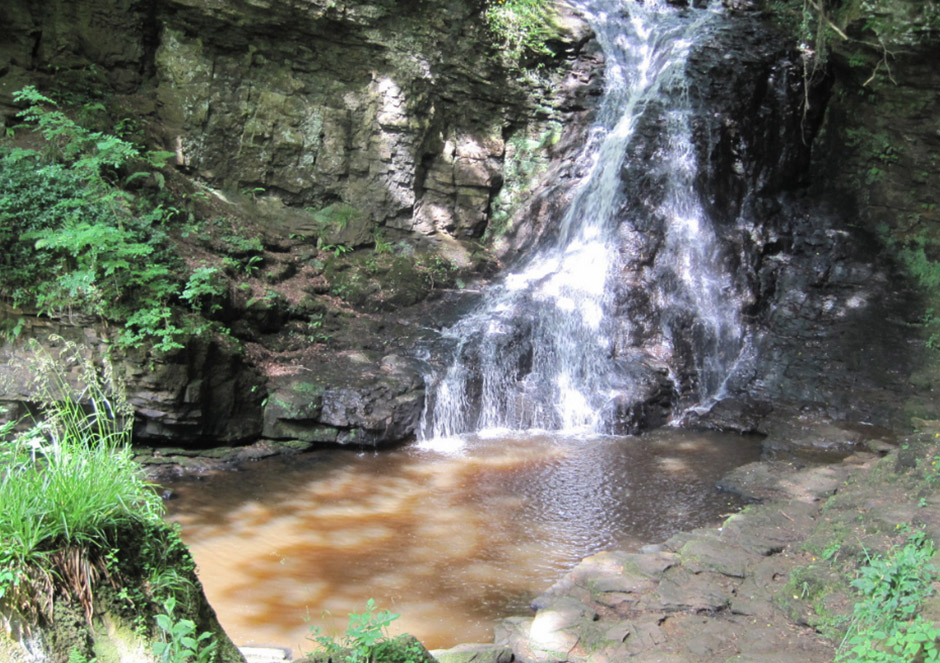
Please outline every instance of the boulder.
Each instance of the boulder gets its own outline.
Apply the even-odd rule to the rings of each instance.
[[[398,355],[389,355],[378,360],[364,352],[344,352],[325,358],[323,362],[290,375],[272,378],[264,411],[263,435],[267,438],[372,446],[400,442],[413,437],[418,426],[424,398],[423,382],[414,364]]]

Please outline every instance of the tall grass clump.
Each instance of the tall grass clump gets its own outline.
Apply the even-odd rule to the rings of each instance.
[[[59,593],[79,603],[90,621],[93,610],[93,590],[103,581],[117,587],[119,580],[106,561],[118,550],[120,534],[162,527],[163,503],[142,476],[130,453],[129,412],[107,368],[102,372],[74,346],[66,343],[62,356],[69,355],[79,379],[67,380],[61,364],[42,350],[33,353],[36,399],[40,410],[33,426],[24,432],[14,433],[12,424],[2,428],[0,446],[0,615],[13,615],[28,625],[51,620],[53,598]]]

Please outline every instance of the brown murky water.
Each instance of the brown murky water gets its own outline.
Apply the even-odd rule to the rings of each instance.
[[[431,648],[492,639],[493,622],[504,616],[527,613],[529,603],[583,557],[611,546],[629,549],[664,540],[677,531],[710,523],[738,507],[731,497],[713,490],[715,480],[735,466],[757,459],[759,448],[753,439],[715,433],[663,430],[638,437],[565,438],[546,433],[480,438],[373,453],[338,450],[264,460],[245,466],[243,470],[170,485],[180,498],[169,502],[171,520],[182,523],[184,539],[192,548],[208,596],[226,630],[238,644],[278,644],[299,651],[314,648],[306,639],[311,622],[330,634],[344,631],[348,612],[361,612],[369,598],[401,615],[392,631],[413,633]]]

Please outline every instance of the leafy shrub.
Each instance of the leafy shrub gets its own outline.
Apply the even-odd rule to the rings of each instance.
[[[181,347],[183,338],[199,329],[175,309],[182,291],[177,275],[180,265],[166,248],[166,237],[161,227],[167,220],[167,210],[152,201],[136,198],[119,186],[124,171],[135,165],[147,169],[131,173],[123,181],[152,177],[162,185],[162,175],[154,169],[163,165],[170,152],[146,152],[120,138],[81,127],[59,110],[54,102],[29,86],[15,95],[18,100],[31,104],[20,116],[36,126],[44,141],[41,149],[0,147],[0,295],[17,306],[35,307],[42,314],[83,313],[126,322],[118,341],[130,347],[152,342],[157,350],[166,351]]]
[[[51,618],[53,596],[61,592],[81,604],[91,619],[93,588],[102,577],[109,577],[107,554],[118,545],[119,532],[150,527],[167,527],[162,523],[163,503],[142,476],[138,465],[133,461],[129,445],[131,428],[123,423],[130,412],[121,399],[114,399],[112,388],[86,360],[76,360],[86,385],[77,394],[60,373],[46,372],[52,361],[40,355],[36,369],[42,382],[37,385],[36,398],[42,405],[45,417],[25,433],[0,442],[0,562],[0,599],[28,623]]]
[[[189,278],[181,294],[181,298],[187,301],[194,309],[210,314],[218,311],[221,307],[218,301],[226,290],[219,268],[203,266],[195,269]]]
[[[859,569],[858,576],[851,584],[859,592],[861,599],[855,604],[852,624],[844,640],[836,659],[839,663],[905,663],[911,661],[922,661],[929,663],[940,661],[940,628],[923,618],[919,613],[921,604],[932,592],[931,583],[938,578],[938,569],[929,562],[935,553],[933,543],[921,532],[915,532],[908,536],[906,544],[887,555],[869,559],[867,564]]]
[[[52,624],[54,598],[82,605],[90,625],[94,606],[103,604],[132,623],[139,636],[160,638],[153,647],[158,663],[212,663],[219,648],[210,633],[196,634],[196,623],[175,613],[177,606],[185,606],[191,617],[199,606],[198,585],[194,581],[195,564],[177,529],[163,521],[163,503],[134,460],[129,446],[133,411],[123,396],[122,384],[107,362],[95,366],[87,349],[55,338],[62,348],[56,359],[34,345],[29,360],[34,378],[31,388],[43,416],[26,433],[14,434],[14,424],[0,426],[0,601],[5,618],[14,617],[27,629]],[[77,645],[69,653],[69,662],[86,662],[92,651]]]
[[[215,659],[217,645],[210,632],[204,632],[196,636],[196,624],[190,619],[177,619],[174,614],[176,606],[176,598],[170,597],[164,602],[164,614],[156,614],[156,622],[163,636],[163,640],[154,643],[153,650],[159,663],[209,663]]]
[[[348,626],[344,634],[338,638],[323,635],[315,626],[312,630],[314,635],[313,639],[332,663],[422,663],[432,659],[420,643],[411,636],[390,637],[388,630],[389,625],[400,616],[385,609],[377,611],[374,599],[369,599],[363,613],[350,613]]]

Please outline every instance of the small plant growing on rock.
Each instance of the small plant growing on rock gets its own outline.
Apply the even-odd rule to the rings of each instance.
[[[163,641],[154,643],[153,648],[154,653],[160,663],[210,663],[215,660],[217,644],[213,639],[211,633],[204,632],[197,636],[195,623],[188,619],[176,619],[174,615],[177,600],[173,597],[169,597],[164,604],[164,614],[157,614],[155,618],[158,626],[164,637]]]
[[[421,644],[412,636],[405,635],[393,638],[389,635],[388,626],[400,616],[385,609],[377,611],[374,599],[368,599],[364,613],[350,613],[348,626],[344,634],[336,638],[324,635],[318,627],[312,627],[312,640],[320,646],[322,654],[314,656],[307,660],[335,663],[425,663],[433,660]]]

